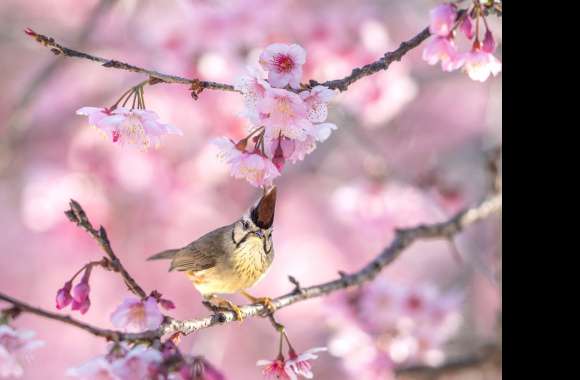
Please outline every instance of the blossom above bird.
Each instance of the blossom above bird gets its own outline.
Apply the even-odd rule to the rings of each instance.
[[[243,76],[236,81],[235,89],[242,93],[245,109],[242,114],[251,124],[248,136],[237,142],[224,137],[212,141],[220,151],[219,155],[230,167],[230,174],[237,178],[244,178],[253,185],[259,187],[271,185],[274,178],[278,177],[288,161],[294,163],[302,159],[316,149],[316,143],[325,141],[337,126],[326,121],[328,114],[328,104],[336,93],[325,86],[318,85],[299,92],[302,67],[305,61],[305,51],[298,45],[273,44],[267,47],[260,56],[259,64],[268,72],[268,81],[264,77],[265,73],[254,67],[248,68],[248,74]],[[289,84],[293,90],[286,89]]]

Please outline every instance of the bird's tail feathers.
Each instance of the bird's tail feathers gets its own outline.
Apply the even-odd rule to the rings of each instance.
[[[158,253],[152,256],[147,259],[149,261],[154,260],[169,259],[173,259],[179,250],[180,249],[170,249]]]

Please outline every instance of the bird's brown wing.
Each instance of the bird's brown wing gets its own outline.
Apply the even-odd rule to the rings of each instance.
[[[212,231],[178,251],[173,258],[171,263],[170,270],[187,271],[195,272],[211,268],[215,266],[220,255],[224,255],[222,244],[224,230],[229,226],[225,226],[216,230]]]

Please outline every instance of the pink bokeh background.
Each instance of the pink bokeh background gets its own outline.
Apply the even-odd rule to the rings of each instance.
[[[273,42],[300,43],[307,51],[304,81],[335,79],[349,74],[351,69],[373,61],[428,25],[428,11],[437,1],[166,1],[77,1],[69,0],[25,2],[5,0],[0,3],[0,64],[2,68],[0,107],[0,291],[52,311],[56,291],[82,264],[102,256],[96,243],[63,216],[70,198],[81,202],[94,224],[105,226],[117,255],[146,291],[156,289],[178,306],[170,315],[177,318],[201,317],[208,313],[185,276],[167,272],[166,264],[145,262],[145,258],[160,250],[185,245],[208,231],[235,220],[260,194],[245,182],[231,178],[208,141],[217,136],[243,137],[246,121],[238,116],[244,104],[236,93],[204,91],[196,102],[183,85],[157,85],[146,88],[147,107],[184,131],[184,136],[167,136],[160,148],[147,151],[114,145],[100,137],[75,110],[85,105],[108,106],[126,89],[144,79],[142,75],[104,68],[92,62],[56,57],[21,32],[28,26],[63,43],[95,54],[178,75],[232,83],[265,46]],[[501,75],[479,84],[460,72],[446,73],[422,61],[420,47],[383,72],[357,82],[331,102],[329,118],[339,129],[303,161],[289,167],[279,180],[274,239],[276,258],[267,277],[252,290],[254,294],[275,296],[291,291],[290,274],[307,286],[337,278],[337,271],[351,272],[360,268],[390,242],[394,228],[444,220],[456,211],[482,199],[489,191],[491,180],[484,153],[501,143]],[[455,241],[465,261],[457,264],[445,240],[416,244],[379,276],[407,286],[428,282],[444,289],[465,289],[464,324],[460,333],[484,341],[492,336],[501,297],[495,279],[500,252],[499,218],[493,217],[470,228]],[[182,339],[181,347],[185,353],[202,354],[232,379],[252,379],[260,376],[255,360],[275,357],[278,337],[266,319],[254,319],[203,330]],[[24,314],[13,325],[32,329],[48,344],[34,353],[26,363],[24,379],[63,378],[66,369],[105,352],[103,340],[63,324]],[[333,332],[329,323],[332,296],[303,302],[276,312],[298,349],[327,345]],[[104,327],[111,327],[110,314],[128,293],[118,275],[98,270],[92,275],[91,310],[79,319]],[[350,378],[337,356],[327,353],[313,364],[317,379]],[[501,59],[501,23],[491,18],[498,45]],[[37,75],[56,60],[58,64],[46,79]],[[87,38],[77,44],[78,36],[92,22]]]

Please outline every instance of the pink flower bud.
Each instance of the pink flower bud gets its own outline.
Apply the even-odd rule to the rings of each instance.
[[[486,30],[482,46],[482,50],[489,53],[494,53],[496,48],[496,44],[492,34],[490,30]]]
[[[465,35],[468,39],[472,39],[474,36],[474,28],[473,24],[469,15],[465,15],[465,16],[462,21],[460,27],[461,30]]]
[[[28,35],[32,37],[36,37],[37,35],[37,33],[32,30],[32,29],[28,27],[24,29],[24,32]]]
[[[72,291],[72,297],[76,302],[80,304],[84,302],[88,297],[90,291],[90,287],[88,283],[81,282],[74,287]]]
[[[56,298],[56,308],[60,310],[61,309],[69,305],[73,300],[73,299],[70,293],[72,287],[72,283],[73,282],[69,281],[65,283],[64,287],[58,290]]]
[[[281,172],[285,164],[285,159],[283,150],[281,146],[281,143],[279,142],[275,151],[272,161],[278,170],[279,171]]]
[[[73,297],[72,306],[72,310],[78,310],[81,314],[85,314],[88,310],[90,307],[90,300],[87,295],[87,297],[82,301],[84,302],[78,302]]]

